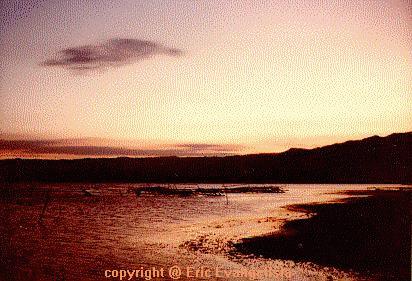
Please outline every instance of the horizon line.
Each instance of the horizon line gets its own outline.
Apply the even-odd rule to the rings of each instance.
[[[314,150],[331,146],[352,142],[361,141],[373,138],[387,138],[395,135],[412,134],[412,131],[405,132],[395,132],[384,136],[374,135],[358,139],[350,139],[340,142],[336,142],[324,145],[309,148],[291,147],[279,152],[238,153],[221,150],[219,154],[218,151],[210,152],[192,150],[192,153],[182,154],[166,154],[171,151],[167,149],[151,149],[151,150],[127,148],[111,146],[61,146],[53,147],[63,149],[67,148],[76,149],[105,149],[109,151],[123,150],[136,153],[140,151],[142,152],[149,151],[154,155],[132,155],[132,153],[128,155],[103,154],[100,156],[97,154],[82,154],[56,153],[54,154],[45,150],[43,152],[44,157],[38,156],[35,153],[31,156],[1,155],[2,150],[6,152],[7,148],[4,142],[26,142],[30,144],[37,141],[9,140],[0,139],[0,161],[7,160],[52,160],[56,161],[60,160],[105,159],[119,159],[123,158],[132,159],[170,158],[222,158],[227,157],[269,155],[276,155],[286,153],[290,151],[301,151]],[[218,148],[224,147],[226,145],[206,144],[178,144],[174,146],[175,148],[182,147],[199,147],[203,146],[207,148],[213,147]],[[47,143],[50,141],[42,140],[38,140],[38,142]],[[46,155],[55,155],[55,157],[46,157]],[[236,147],[238,145],[232,145],[232,147]],[[25,149],[20,146],[19,149]],[[162,156],[161,153],[167,153]],[[58,142],[62,140],[54,140]],[[47,147],[43,147],[40,149],[44,149]],[[155,153],[159,153],[159,155],[155,155]],[[8,150],[13,152],[13,149]],[[69,157],[64,157],[65,154]],[[37,154],[42,154],[38,152]]]

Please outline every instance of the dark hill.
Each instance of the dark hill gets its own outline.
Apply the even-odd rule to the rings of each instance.
[[[105,158],[66,160],[35,160],[13,159],[0,161],[0,182],[24,182],[28,181],[49,182],[261,182],[294,183],[412,183],[412,132],[389,135],[385,137],[375,136],[357,141],[349,141],[313,149],[291,149],[285,152],[276,154],[262,154],[238,156],[214,157],[171,157],[149,158]]]

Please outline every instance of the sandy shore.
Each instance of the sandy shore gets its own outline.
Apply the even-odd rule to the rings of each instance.
[[[373,196],[352,198],[329,204],[290,205],[289,209],[305,211],[314,214],[311,218],[307,219],[292,220],[284,224],[281,231],[273,234],[244,239],[235,245],[236,250],[244,254],[252,254],[274,259],[283,259],[313,263],[345,269],[350,269],[369,276],[374,275],[376,279],[389,280],[410,280],[411,248],[411,191],[358,191],[355,195],[371,195]]]

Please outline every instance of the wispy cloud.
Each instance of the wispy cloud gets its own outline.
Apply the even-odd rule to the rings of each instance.
[[[175,146],[178,149],[195,152],[199,152],[203,153],[208,151],[213,152],[220,152],[237,151],[241,148],[237,145],[226,145],[214,144],[194,143],[189,143],[185,144],[179,144]]]
[[[242,151],[243,147],[238,145],[204,144],[178,144],[157,149],[149,148],[133,148],[113,146],[98,146],[87,144],[83,144],[81,140],[76,140],[77,145],[73,145],[72,140],[10,140],[0,139],[0,156],[8,158],[11,157],[46,157],[50,156],[59,158],[76,157],[112,157],[121,156],[142,157],[165,156],[201,156],[224,155],[230,155],[238,153]]]
[[[51,67],[60,67],[71,70],[80,71],[86,71],[104,69],[110,67],[116,67],[129,64],[158,55],[163,55],[176,57],[183,54],[182,50],[175,48],[168,47],[153,41],[125,38],[116,38],[94,45],[86,45],[68,48],[61,50],[57,55],[57,57],[49,59],[41,63],[42,66]]]

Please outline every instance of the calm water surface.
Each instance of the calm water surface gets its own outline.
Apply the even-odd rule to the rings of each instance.
[[[5,280],[119,280],[119,278],[105,278],[105,270],[122,269],[145,269],[150,267],[163,268],[167,271],[174,264],[184,270],[180,280],[195,280],[185,276],[186,267],[201,268],[245,269],[250,271],[271,269],[278,273],[276,280],[363,280],[364,276],[329,268],[322,267],[307,263],[295,263],[291,261],[269,260],[258,257],[231,255],[231,243],[243,238],[269,233],[277,230],[284,220],[308,216],[304,214],[291,212],[282,207],[292,204],[331,201],[347,197],[337,191],[366,189],[371,185],[284,185],[287,192],[276,194],[228,194],[228,196],[208,197],[197,196],[183,197],[160,195],[151,195],[136,196],[130,189],[144,186],[137,184],[34,184],[12,186],[22,194],[18,200],[4,200],[0,202],[1,226],[1,277]],[[228,277],[220,278],[215,277],[204,280],[251,280],[251,278]],[[94,196],[86,196],[82,190],[88,189],[93,190]],[[199,185],[206,188],[222,186],[221,185]],[[259,280],[274,280],[273,276],[267,279],[260,276]],[[145,280],[135,278],[131,280]]]

